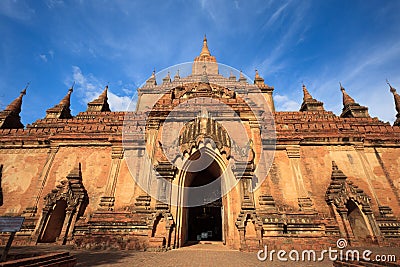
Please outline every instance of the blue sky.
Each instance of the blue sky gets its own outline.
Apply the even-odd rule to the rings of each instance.
[[[325,103],[325,108],[340,115],[342,104],[339,80],[356,101],[369,107],[370,114],[384,121],[393,121],[395,117],[393,98],[385,82],[387,77],[394,87],[400,88],[400,0],[340,1],[319,0],[267,1],[239,1],[217,0],[183,1],[114,1],[52,0],[42,1],[0,0],[0,107],[3,108],[18,95],[27,82],[32,82],[23,101],[22,118],[24,124],[31,123],[45,116],[45,110],[59,102],[73,82],[77,81],[72,98],[72,109],[73,115],[86,110],[86,102],[94,98],[109,84],[111,108],[115,110],[123,110],[129,102],[135,91],[150,75],[154,68],[158,71],[175,64],[191,61],[200,53],[203,37],[206,32],[210,50],[219,62],[243,70],[249,77],[254,77],[254,70],[258,69],[269,85],[275,86],[275,102],[278,110],[298,110],[302,101],[301,83],[305,83],[312,95]]]

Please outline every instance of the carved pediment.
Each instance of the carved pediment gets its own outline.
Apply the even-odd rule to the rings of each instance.
[[[174,98],[190,98],[205,94],[209,97],[222,98],[231,98],[235,100],[236,96],[235,92],[228,89],[222,86],[210,83],[204,82],[200,82],[198,83],[191,83],[184,86],[180,86],[173,89],[174,94]]]
[[[201,141],[202,142],[205,143],[213,141],[216,147],[221,151],[225,151],[228,155],[230,154],[231,142],[229,135],[223,126],[215,120],[209,117],[208,118],[208,114],[204,114],[200,117],[198,117],[193,120],[187,123],[181,132],[179,136],[179,146],[182,153],[186,152],[190,153],[192,147],[197,147]]]
[[[353,182],[347,180],[347,176],[340,170],[334,161],[332,163],[332,171],[331,182],[327,189],[325,197],[328,204],[333,204],[339,208],[345,206],[348,200],[352,200],[360,204],[365,208],[370,207],[370,199],[362,189],[358,188],[358,186],[353,184]]]
[[[44,197],[45,207],[51,209],[55,205],[57,201],[61,200],[65,200],[69,207],[77,208],[80,204],[84,204],[85,207],[89,200],[87,192],[82,182],[81,165],[79,164],[78,168],[75,168],[65,179],[61,180],[59,184],[48,194]]]

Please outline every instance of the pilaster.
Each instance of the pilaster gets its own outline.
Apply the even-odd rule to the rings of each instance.
[[[113,146],[112,149],[111,156],[112,160],[111,167],[108,178],[106,188],[104,195],[104,196],[101,197],[98,210],[101,211],[113,211],[114,209],[115,195],[115,190],[118,177],[121,163],[122,160],[124,155],[124,151],[123,147],[119,146]]]

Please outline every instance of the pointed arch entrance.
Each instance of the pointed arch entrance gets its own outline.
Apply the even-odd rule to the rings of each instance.
[[[53,209],[49,212],[49,217],[43,233],[39,238],[39,242],[44,243],[51,243],[56,241],[59,237],[61,233],[64,222],[66,215],[67,202],[63,199],[61,199],[57,201],[56,202]]]
[[[72,239],[72,234],[76,222],[84,213],[89,201],[88,194],[82,182],[81,164],[79,163],[77,168],[73,169],[66,179],[61,180],[55,189],[45,196],[45,204],[43,208],[42,215],[35,234],[35,238],[38,243],[49,243],[56,242],[65,245],[68,241]]]
[[[205,240],[222,241],[222,214],[221,183],[217,182],[213,187],[214,190],[207,192],[204,196],[204,204],[199,206],[190,206],[191,198],[196,197],[190,194],[188,189],[184,191],[184,198],[185,206],[189,205],[186,210],[187,224],[185,228],[187,232],[187,241],[196,241]],[[205,169],[195,173],[188,172],[184,184],[185,188],[191,188],[204,186],[213,182],[221,176],[221,171],[214,159],[211,164]]]
[[[350,199],[351,200],[348,200],[346,204],[347,212],[347,218],[348,220],[354,236],[357,239],[363,239],[367,238],[370,234],[370,230],[367,225],[365,217],[362,211],[356,202]]]
[[[176,247],[180,247],[193,241],[220,241],[225,242],[225,237],[227,230],[227,224],[226,226],[228,207],[228,195],[224,195],[229,173],[225,171],[226,167],[226,162],[218,151],[209,147],[204,146],[192,154],[182,170],[178,175],[179,190],[178,195],[177,218]],[[195,163],[200,156],[209,164],[202,169],[197,171],[191,171],[190,165]]]

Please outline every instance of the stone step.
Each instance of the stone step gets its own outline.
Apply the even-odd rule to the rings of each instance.
[[[76,264],[76,259],[72,256],[69,255],[69,256],[60,257],[42,261],[33,264],[27,265],[25,266],[29,267],[50,267],[66,266],[64,267],[75,266]]]
[[[0,267],[8,267],[29,266],[33,267],[34,266],[53,266],[68,267],[76,265],[76,259],[67,252],[63,252],[61,253],[51,253],[43,255],[35,256],[27,258],[23,258],[21,259],[8,261],[0,263]]]
[[[181,250],[187,250],[194,251],[192,250],[209,251],[232,251],[232,250],[228,248],[220,241],[199,241],[198,243],[188,244],[178,249],[178,251]]]

